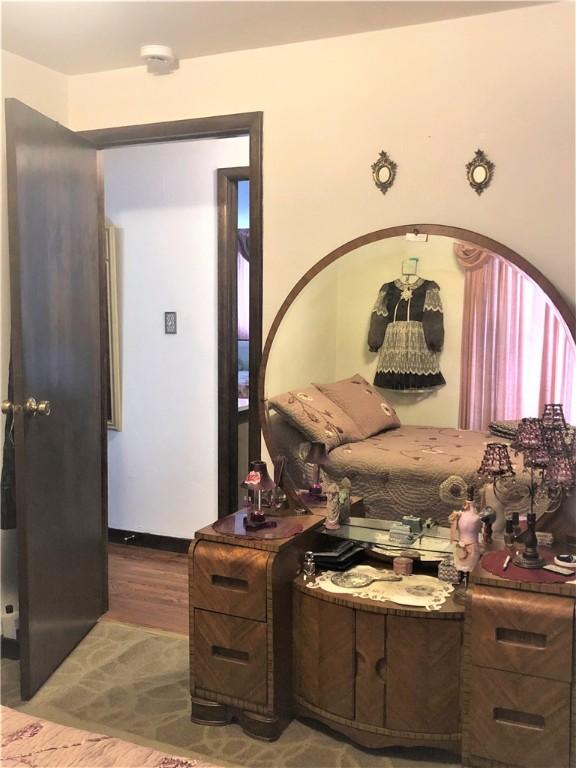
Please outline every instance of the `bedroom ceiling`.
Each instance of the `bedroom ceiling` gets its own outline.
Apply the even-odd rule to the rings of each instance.
[[[2,3],[2,48],[67,75],[71,75],[140,65],[139,49],[142,44],[156,43],[172,46],[177,57],[183,59],[221,53],[352,34],[374,30],[432,22],[447,19],[508,10],[542,3],[538,2],[509,2],[498,0],[479,2],[464,0],[409,2],[314,1],[286,2],[279,0],[255,2],[232,1],[182,2],[31,2],[13,0]]]

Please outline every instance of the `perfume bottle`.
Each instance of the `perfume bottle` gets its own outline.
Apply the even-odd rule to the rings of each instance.
[[[505,529],[503,537],[505,547],[508,553],[513,557],[516,553],[515,540],[516,538],[514,520],[512,517],[506,519],[505,525]]]
[[[522,533],[522,529],[520,525],[519,518],[519,512],[513,512],[511,517],[512,523],[513,533],[516,538]]]

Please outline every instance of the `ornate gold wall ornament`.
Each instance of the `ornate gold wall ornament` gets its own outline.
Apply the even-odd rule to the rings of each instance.
[[[483,150],[477,148],[473,160],[466,164],[467,174],[467,178],[470,185],[476,192],[479,196],[488,187],[493,177],[495,166],[487,157]]]
[[[378,160],[371,165],[374,182],[378,189],[384,194],[388,191],[393,184],[395,179],[397,169],[397,165],[389,156],[385,151],[381,151]]]

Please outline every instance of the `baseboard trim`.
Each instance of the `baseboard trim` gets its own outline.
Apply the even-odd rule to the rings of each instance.
[[[124,530],[120,529],[108,528],[108,540],[113,543],[118,543],[128,545],[174,552],[181,553],[187,553],[192,539],[185,539],[174,537]]]
[[[1,653],[1,657],[13,660],[20,660],[20,650],[19,641],[12,638],[1,636],[0,639]]]

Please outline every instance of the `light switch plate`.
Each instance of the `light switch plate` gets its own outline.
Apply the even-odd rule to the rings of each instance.
[[[166,311],[165,314],[165,334],[177,334],[177,313],[174,311]]]

